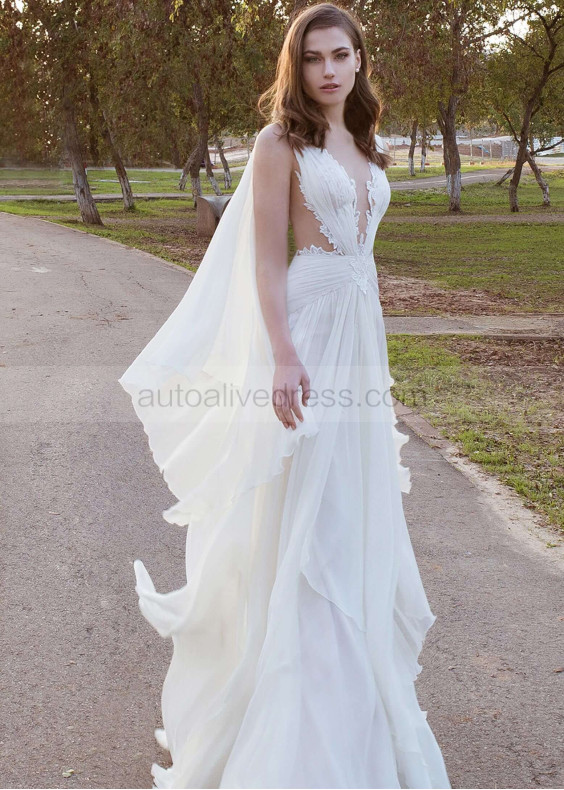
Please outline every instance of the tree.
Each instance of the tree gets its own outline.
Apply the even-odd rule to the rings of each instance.
[[[0,104],[2,111],[0,126],[0,159],[8,158],[16,162],[43,161],[49,160],[52,152],[48,148],[48,131],[51,125],[48,108],[36,100],[43,90],[42,73],[29,55],[33,37],[30,27],[26,24],[22,8],[13,0],[0,0]]]
[[[77,123],[77,109],[83,96],[83,87],[81,76],[85,54],[87,50],[86,28],[79,23],[82,10],[79,0],[68,0],[63,3],[53,3],[48,0],[28,0],[23,15],[26,24],[30,25],[35,37],[34,55],[41,60],[49,90],[48,99],[60,124],[63,143],[71,165],[75,195],[83,221],[88,224],[103,225],[86,177],[85,158]]]
[[[384,71],[392,69],[394,81],[404,86],[403,90],[408,96],[412,93],[407,83],[413,80],[413,74],[422,73],[432,85],[436,98],[436,119],[443,137],[444,162],[450,211],[457,212],[461,210],[461,183],[460,160],[456,135],[457,127],[469,110],[472,95],[483,78],[482,62],[488,40],[503,33],[518,20],[500,21],[509,0],[402,0],[401,4],[396,0],[374,0],[362,6],[369,24],[375,27],[375,37],[380,43],[382,53],[381,64]],[[418,114],[412,113],[408,118],[412,121]]]
[[[518,147],[517,157],[509,187],[509,202],[512,213],[519,211],[517,191],[525,162],[529,163],[543,193],[543,204],[549,205],[548,185],[542,177],[534,158],[539,152],[549,150],[559,143],[548,142],[557,134],[562,135],[564,123],[564,8],[549,3],[518,0],[515,4],[515,10],[529,15],[526,31],[522,35],[513,30],[507,31],[508,45],[498,48],[488,60],[489,98],[501,121],[513,136]],[[535,149],[533,142],[534,137],[540,138],[540,145]]]
[[[191,89],[187,102],[196,127],[195,142],[184,166],[178,188],[183,189],[190,175],[194,200],[201,192],[199,172],[201,163],[206,157],[209,141],[228,127],[233,133],[245,134],[256,129],[258,119],[255,107],[258,96],[266,86],[263,81],[266,69],[273,60],[273,41],[280,45],[283,20],[282,10],[276,0],[257,0],[253,2],[233,4],[230,0],[216,0],[203,4],[185,3],[181,0],[175,0],[171,17],[177,29],[175,33],[182,43],[183,62],[180,67],[186,84]],[[208,166],[208,176],[217,194],[221,193]]]

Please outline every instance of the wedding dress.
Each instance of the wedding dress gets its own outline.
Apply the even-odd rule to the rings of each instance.
[[[397,430],[390,389],[387,349],[373,250],[376,229],[390,202],[390,187],[384,171],[369,161],[367,229],[360,234],[357,185],[328,150],[309,146],[296,155],[301,193],[333,251],[311,245],[296,252],[289,267],[287,285],[288,320],[297,354],[309,374],[313,396],[295,430],[283,428],[271,405],[274,362],[257,293],[252,184],[253,153],[191,285],[174,312],[120,379],[143,423],[155,461],[178,502],[162,513],[167,522],[186,527],[186,585],[169,593],[158,593],[142,561],[134,562],[141,613],[163,637],[173,638],[173,656],[162,691],[163,729],[154,730],[159,744],[170,751],[172,767],[151,766],[156,788],[450,788],[442,753],[416,697],[414,682],[421,669],[418,658],[426,633],[436,618],[429,608],[403,515],[402,493],[411,490],[410,470],[401,464],[400,449],[409,438]]]

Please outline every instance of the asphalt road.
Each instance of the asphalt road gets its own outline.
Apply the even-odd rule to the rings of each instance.
[[[160,512],[174,502],[151,457],[143,429],[117,379],[176,306],[189,283],[189,273],[148,254],[54,224],[0,213],[0,264],[2,291],[0,350],[2,478],[0,555],[2,612],[0,635],[2,703],[0,785],[4,787],[151,788],[150,763],[164,758],[152,735],[159,724],[160,693],[172,648],[146,623],[137,607],[132,561],[143,558],[160,590],[171,590],[183,584],[184,531],[165,523]],[[437,621],[430,630],[420,660],[424,668],[417,681],[417,695],[442,748],[453,787],[564,787],[564,679],[562,563],[548,550],[534,550],[505,527],[489,501],[457,468],[404,426],[411,436],[402,457],[412,471],[413,489],[405,498],[406,513],[425,586]]]

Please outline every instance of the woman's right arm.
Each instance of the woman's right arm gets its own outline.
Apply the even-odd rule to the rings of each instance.
[[[303,416],[300,408],[298,386],[302,385],[302,404],[306,407],[309,394],[309,377],[298,356],[292,340],[288,322],[287,307],[288,234],[290,195],[290,182],[293,159],[290,147],[285,139],[278,139],[278,125],[271,124],[260,131],[254,146],[253,193],[256,241],[256,269],[257,285],[262,312],[270,339],[276,367],[274,376],[272,401],[275,412],[285,427],[296,428],[294,414],[303,422]]]

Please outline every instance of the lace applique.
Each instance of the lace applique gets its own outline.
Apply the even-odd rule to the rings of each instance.
[[[329,158],[341,171],[345,177],[351,184],[353,192],[353,215],[355,230],[355,236],[359,250],[362,253],[367,234],[373,217],[373,213],[375,206],[375,200],[374,196],[376,188],[376,176],[374,163],[368,159],[370,173],[370,177],[365,183],[367,191],[369,205],[366,211],[366,228],[364,232],[360,233],[359,225],[360,217],[360,211],[357,207],[358,199],[358,195],[356,185],[356,180],[350,176],[344,166],[324,147],[321,153],[325,153]]]
[[[367,294],[368,278],[368,268],[367,270],[368,263],[367,259],[360,256],[349,261],[351,267],[353,271],[352,278],[363,292],[363,293]]]
[[[322,254],[331,255],[342,254],[334,250],[327,250],[321,247],[312,244],[310,247],[304,247],[297,251],[297,254],[312,254],[310,255]]]
[[[337,241],[331,232],[328,226],[326,225],[313,204],[309,201],[302,183],[302,178],[301,174],[298,170],[294,170],[297,175],[300,189],[304,198],[304,206],[313,212],[313,214],[320,224],[319,230],[328,240],[334,247],[336,252],[339,254],[345,254]]]
[[[365,238],[373,218],[376,205],[376,198],[378,190],[377,179],[378,174],[376,165],[373,162],[369,161],[369,165],[371,172],[371,178],[366,183],[369,207],[366,211],[366,221],[367,219]]]
[[[297,170],[295,171],[304,200],[304,206],[310,210],[320,224],[319,230],[333,246],[335,250],[327,250],[314,244],[296,251],[300,255],[339,255],[347,257],[350,266],[352,270],[352,279],[364,293],[367,293],[369,275],[368,268],[371,257],[367,255],[365,248],[367,237],[376,210],[377,176],[376,165],[369,160],[369,166],[371,177],[365,182],[369,205],[366,211],[366,230],[361,233],[359,229],[360,211],[357,207],[358,199],[355,179],[349,176],[343,165],[326,149],[320,149],[320,153],[325,154],[334,164],[346,178],[351,185],[353,194],[352,209],[355,230],[356,246],[356,255],[347,254],[342,248],[316,209],[314,204],[310,202],[302,183],[301,173]]]

